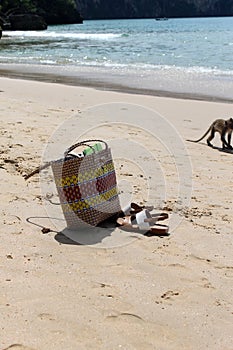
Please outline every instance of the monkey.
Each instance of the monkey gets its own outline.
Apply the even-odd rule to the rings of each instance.
[[[210,126],[209,128],[203,136],[197,140],[186,140],[192,142],[197,142],[201,141],[210,131],[210,136],[208,137],[207,142],[208,146],[213,147],[213,146],[210,141],[214,138],[216,132],[219,132],[220,136],[221,136],[222,146],[223,149],[233,149],[231,145],[231,136],[233,129],[233,119],[231,118],[227,120],[221,119],[219,119],[215,120]],[[225,137],[228,133],[228,137],[227,142],[225,138]]]

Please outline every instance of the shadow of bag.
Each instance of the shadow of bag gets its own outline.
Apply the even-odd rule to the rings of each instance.
[[[68,228],[74,229],[89,225],[96,226],[102,222],[114,216],[121,211],[118,194],[115,170],[110,148],[105,141],[99,140],[86,140],[73,145],[64,153],[64,158],[53,162],[51,164],[60,202]],[[88,146],[92,149],[92,153],[80,158],[70,152],[84,145]],[[104,149],[97,151],[91,144],[94,142],[100,142],[104,145]]]

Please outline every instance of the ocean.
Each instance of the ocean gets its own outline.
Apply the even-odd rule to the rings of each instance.
[[[224,17],[220,18],[193,18],[160,20],[146,19],[85,21],[81,24],[51,26],[45,31],[4,31],[0,44],[0,64],[1,76],[6,70],[30,77],[35,76],[47,76],[53,81],[66,81],[74,84],[79,83],[117,89],[139,90],[146,93],[178,94],[225,99],[233,100],[233,17]]]

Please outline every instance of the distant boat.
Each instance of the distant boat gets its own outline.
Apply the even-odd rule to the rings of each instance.
[[[167,0],[163,0],[162,5],[160,12],[160,17],[156,17],[155,20],[161,21],[168,20],[169,15],[168,14],[168,4]]]
[[[158,17],[156,18],[155,19],[155,20],[159,21],[163,20],[161,21],[168,20],[168,18],[166,17]]]

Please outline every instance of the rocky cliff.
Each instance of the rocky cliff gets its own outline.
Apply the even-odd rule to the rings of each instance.
[[[126,18],[142,18],[167,17],[184,17],[207,16],[233,16],[233,0],[117,0],[113,2],[112,0],[76,0],[78,10],[85,19],[103,19]]]

